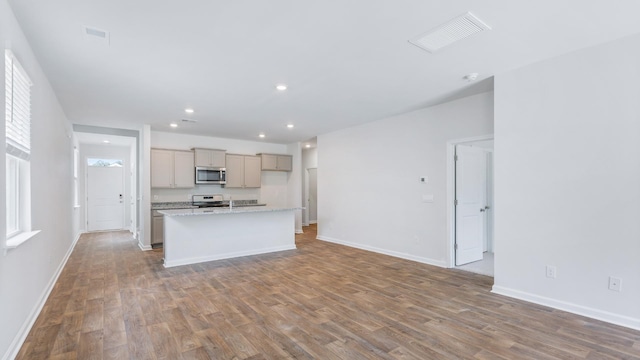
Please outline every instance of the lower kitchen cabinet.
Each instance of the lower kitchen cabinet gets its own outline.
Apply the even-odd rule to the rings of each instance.
[[[162,244],[164,241],[164,216],[162,215],[157,216],[155,214],[152,218],[152,222],[151,243],[153,245],[158,244]],[[151,212],[154,213],[156,212]]]
[[[260,156],[241,155],[231,154],[226,154],[226,188],[257,188],[261,187],[261,160]]]

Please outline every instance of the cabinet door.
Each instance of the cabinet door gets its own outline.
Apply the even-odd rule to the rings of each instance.
[[[173,185],[174,168],[173,163],[173,151],[168,150],[152,149],[151,152],[151,188],[171,188]]]
[[[194,150],[195,154],[195,166],[206,167],[212,166],[211,165],[211,152],[207,150],[200,149],[196,149]]]
[[[226,153],[225,151],[217,150],[211,150],[210,152],[211,166],[214,167],[225,168],[226,166]]]
[[[262,159],[262,170],[277,170],[277,155],[263,154],[261,155]]]
[[[175,151],[174,154],[174,187],[179,188],[193,188],[195,185],[195,176],[194,153],[190,151]]]
[[[292,171],[292,156],[284,155],[278,155],[277,158],[277,169],[281,171]]]
[[[230,188],[242,188],[244,184],[244,156],[240,155],[232,155],[226,154],[226,183],[225,187]]]
[[[162,216],[153,216],[152,219],[152,234],[151,244],[154,244],[163,243],[164,237],[163,229],[164,217]]]
[[[250,188],[257,188],[261,187],[261,157],[257,156],[244,156],[244,181],[245,187]]]

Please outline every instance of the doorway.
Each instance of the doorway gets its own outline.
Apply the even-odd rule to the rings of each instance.
[[[124,182],[124,163],[122,159],[87,158],[87,231],[120,230],[124,228],[125,203]]]
[[[481,138],[474,140],[467,140],[450,143],[451,159],[449,178],[449,185],[452,189],[451,203],[451,251],[451,267],[490,276],[494,275],[493,262],[494,257],[493,234],[493,138]]]

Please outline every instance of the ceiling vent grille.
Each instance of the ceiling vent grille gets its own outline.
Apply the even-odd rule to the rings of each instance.
[[[445,47],[479,32],[486,30],[492,30],[489,26],[469,12],[435,28],[409,41],[411,43],[431,53],[433,53]]]
[[[109,44],[110,39],[110,35],[108,31],[102,30],[96,28],[85,26],[83,28],[85,37],[88,39],[96,41],[101,41],[107,43],[105,44]]]
[[[184,123],[197,123],[197,120],[193,119],[182,119],[181,121]]]

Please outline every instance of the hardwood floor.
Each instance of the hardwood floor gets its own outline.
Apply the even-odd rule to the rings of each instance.
[[[296,237],[298,250],[165,269],[162,265],[162,250],[141,252],[126,232],[85,234],[79,241],[48,300],[18,355],[19,359],[416,359],[640,359],[640,332],[490,293],[492,278],[462,271],[435,267],[315,240],[315,227],[310,227]]]

